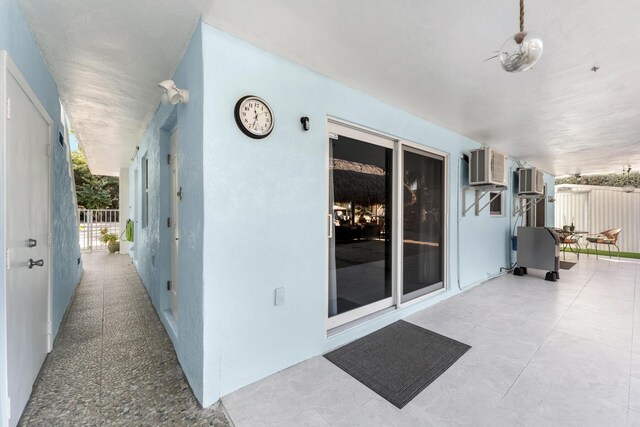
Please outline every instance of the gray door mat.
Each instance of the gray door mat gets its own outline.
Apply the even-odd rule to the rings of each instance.
[[[560,261],[559,266],[560,269],[569,270],[574,266],[577,264],[574,262]]]
[[[324,355],[327,359],[398,408],[402,408],[457,361],[457,360],[472,347],[405,321],[398,321],[386,327]]]

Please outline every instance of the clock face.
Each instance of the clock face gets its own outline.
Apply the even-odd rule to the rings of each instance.
[[[268,104],[260,98],[255,96],[245,96],[238,101],[234,111],[236,122],[240,129],[247,135],[253,138],[259,139],[267,136],[272,132],[274,124],[274,119],[272,111]]]

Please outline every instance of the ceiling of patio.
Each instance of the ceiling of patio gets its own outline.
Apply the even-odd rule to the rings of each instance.
[[[61,96],[94,173],[114,175],[128,163],[161,98],[155,83],[173,74],[201,14],[205,21],[251,43],[442,126],[520,158],[555,174],[621,171],[624,164],[640,170],[640,78],[640,64],[635,52],[640,33],[634,29],[640,18],[640,2],[633,0],[606,2],[599,0],[566,1],[528,0],[525,27],[545,40],[545,51],[539,64],[531,71],[519,74],[504,73],[495,59],[485,62],[518,27],[518,0],[486,0],[466,1],[372,0],[135,0],[64,0],[18,0],[58,84]]]
[[[33,31],[49,68],[57,83],[62,103],[71,119],[91,170],[95,174],[118,175],[121,167],[127,167],[138,143],[159,103],[161,93],[156,84],[172,76],[201,17],[202,11],[210,0],[69,0],[60,1],[41,0],[19,0],[19,4]]]
[[[215,0],[204,17],[205,21],[251,43],[374,96],[423,118],[527,161],[555,174],[621,171],[624,164],[640,170],[640,63],[635,52],[639,41],[640,2],[633,0],[610,2],[599,0],[564,1],[548,0],[529,0],[526,4],[525,27],[544,40],[544,54],[535,69],[519,74],[509,74],[501,70],[497,59],[487,61],[509,36],[518,31],[519,0],[431,1],[407,0],[327,0],[323,1],[277,0]],[[601,68],[595,73],[590,70],[594,65]]]

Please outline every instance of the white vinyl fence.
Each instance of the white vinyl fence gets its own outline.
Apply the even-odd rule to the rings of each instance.
[[[101,235],[100,230],[107,229],[109,233],[115,234],[119,237],[120,232],[119,217],[119,209],[78,209],[80,247],[82,251],[103,250],[107,250],[107,245],[99,240]]]
[[[598,233],[608,229],[621,228],[618,243],[621,251],[628,252],[640,253],[640,190],[630,193],[625,193],[620,187],[608,187],[564,184],[556,186],[555,199],[555,226],[560,227],[573,223],[577,230]],[[584,238],[582,244],[584,248]]]

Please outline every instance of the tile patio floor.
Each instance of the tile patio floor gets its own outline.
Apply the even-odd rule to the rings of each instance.
[[[473,346],[470,351],[400,411],[323,358],[315,357],[222,398],[223,403],[236,426],[444,426],[467,425],[506,426],[613,426],[640,425],[640,297],[636,298],[636,280],[639,263],[583,257],[571,271],[561,270],[562,279],[555,283],[543,281],[541,272],[531,271],[529,277],[502,276],[405,319]],[[84,257],[85,274],[54,347],[43,368],[20,424],[25,425],[229,425],[220,408],[200,409],[182,373],[169,340],[128,257],[96,254]]]
[[[472,349],[400,411],[322,357],[311,359],[223,397],[222,401],[235,426],[458,426],[611,426],[640,425],[640,297],[636,298],[637,263],[583,256],[572,270],[561,270],[561,280],[555,283],[543,281],[543,272],[530,271],[527,277],[502,276],[411,316],[406,320],[471,345]]]
[[[20,422],[24,426],[87,426],[110,425],[155,426],[162,425],[200,425],[229,426],[228,420],[218,407],[201,409],[185,379],[169,339],[128,256],[99,253],[83,255],[85,271],[65,321],[39,375],[30,400]]]

